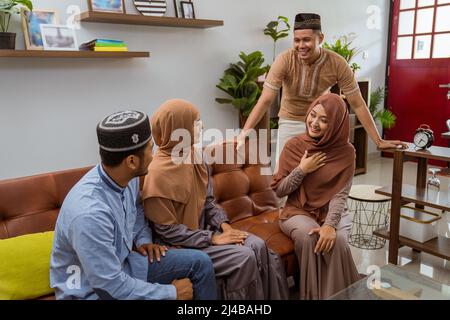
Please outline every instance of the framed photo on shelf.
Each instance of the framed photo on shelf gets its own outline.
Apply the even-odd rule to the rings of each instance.
[[[182,18],[181,6],[180,3],[182,0],[173,0],[173,3],[175,15],[176,18]]]
[[[71,27],[66,25],[44,24],[40,25],[44,48],[44,50],[55,51],[78,51],[78,46],[75,34],[75,30]]]
[[[125,7],[124,0],[88,0],[88,5],[89,11],[107,12],[112,13],[125,14],[126,12]]]
[[[42,24],[59,24],[58,16],[56,11],[43,10],[36,10],[30,11],[22,7],[21,11],[22,27],[24,35],[25,45],[26,50],[44,50],[43,43],[40,26]]]
[[[195,15],[194,6],[192,2],[190,1],[181,1],[180,3],[181,7],[182,17],[186,19],[195,19]]]

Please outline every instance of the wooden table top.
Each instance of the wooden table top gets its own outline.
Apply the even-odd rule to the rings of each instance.
[[[416,146],[412,143],[407,143],[408,149],[403,150],[404,154],[408,156],[424,158],[446,161],[450,161],[450,148],[443,147],[437,146],[432,146],[426,150],[422,149],[416,149]],[[382,151],[385,152],[392,153],[399,149],[391,149]]]

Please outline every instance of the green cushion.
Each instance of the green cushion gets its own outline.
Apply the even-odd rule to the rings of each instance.
[[[53,293],[53,289],[50,288],[49,274],[50,266],[50,258],[54,231],[50,232],[31,234],[3,240],[0,240],[0,300],[8,300],[31,299],[41,297]]]

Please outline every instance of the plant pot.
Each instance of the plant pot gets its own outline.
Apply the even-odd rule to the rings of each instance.
[[[15,50],[15,45],[16,33],[2,32],[0,32],[0,49],[13,50]]]
[[[246,122],[248,118],[248,117],[243,115],[241,111],[239,113],[239,125],[240,129],[243,129]]]

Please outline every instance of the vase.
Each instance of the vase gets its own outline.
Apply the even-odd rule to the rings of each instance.
[[[15,45],[16,33],[2,32],[0,32],[0,49],[13,50],[15,50]]]

